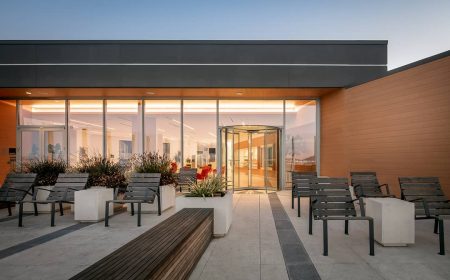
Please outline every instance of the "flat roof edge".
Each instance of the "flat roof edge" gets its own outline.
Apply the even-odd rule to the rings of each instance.
[[[446,51],[442,52],[432,56],[425,58],[419,60],[405,65],[391,70],[386,72],[386,74],[380,76],[372,80],[367,81],[353,85],[352,85],[346,88],[350,88],[358,86],[366,83],[380,79],[394,74],[414,68],[437,60],[450,56],[450,50]]]
[[[0,45],[15,45],[52,44],[106,44],[104,45],[113,44],[175,44],[208,44],[215,45],[213,44],[234,45],[388,45],[388,40],[0,40]]]

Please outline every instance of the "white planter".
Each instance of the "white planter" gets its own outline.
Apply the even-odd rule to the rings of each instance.
[[[104,220],[105,214],[105,206],[107,200],[112,200],[114,196],[114,192],[112,188],[98,187],[92,187],[92,188],[85,190],[76,191],[75,193],[74,215],[74,219],[81,222],[96,222]],[[113,215],[113,205],[112,202],[109,206],[109,216]]]
[[[176,202],[176,212],[184,208],[214,208],[214,236],[223,236],[227,234],[232,222],[232,214],[233,196],[231,192],[227,192],[224,197],[209,197],[205,198],[199,197],[191,197],[181,196],[177,197]]]
[[[375,240],[383,246],[405,246],[408,244],[414,244],[415,240],[415,210],[414,203],[409,202],[394,198],[365,198],[366,212],[366,216],[372,217],[374,220],[374,230]]]
[[[36,200],[43,201],[47,200],[48,196],[49,196],[50,192],[44,190],[40,190],[37,188],[42,188],[46,189],[51,190],[55,187],[53,186],[38,186],[40,187],[35,187],[35,191],[37,191]],[[37,204],[37,208],[39,213],[50,213],[51,211],[51,204]],[[33,203],[24,203],[23,206],[23,212],[26,213],[34,213],[34,208]],[[34,198],[31,195],[27,194],[24,199],[24,201],[30,201]],[[58,202],[55,206],[56,211],[59,211],[59,205]],[[20,207],[16,207],[16,210],[18,214],[18,208]],[[66,208],[65,206],[64,209]]]
[[[161,202],[161,212],[162,212],[174,206],[175,206],[175,198],[176,194],[175,187],[173,184],[168,184],[170,185],[166,185],[160,186]],[[157,199],[155,196],[155,200],[153,204],[146,203],[142,203],[141,206],[141,213],[157,213],[158,209],[158,206]],[[131,208],[130,204],[127,204],[127,211],[131,213]],[[134,204],[134,209],[136,214],[137,208],[137,204]]]

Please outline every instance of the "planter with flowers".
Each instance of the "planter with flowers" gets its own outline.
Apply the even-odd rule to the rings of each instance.
[[[214,208],[214,236],[223,236],[227,234],[232,222],[232,214],[233,196],[231,192],[226,191],[226,182],[224,178],[216,175],[211,175],[196,183],[192,183],[190,186],[191,192],[185,195],[177,197],[176,206],[176,210],[178,211],[184,208]]]

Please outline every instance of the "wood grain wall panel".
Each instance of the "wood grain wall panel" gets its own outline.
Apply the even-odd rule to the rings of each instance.
[[[2,184],[7,174],[10,170],[9,157],[9,147],[16,147],[16,123],[15,119],[16,113],[16,108],[14,103],[0,101],[0,118],[1,122],[0,129],[0,184]]]
[[[332,176],[349,176],[350,171],[372,170],[377,172],[381,182],[390,184],[395,194],[399,196],[398,176],[439,176],[445,192],[450,198],[450,57],[446,57],[371,82],[325,95],[321,99],[321,116],[322,120],[321,135],[321,174]]]

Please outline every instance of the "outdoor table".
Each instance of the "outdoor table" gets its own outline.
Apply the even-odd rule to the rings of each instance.
[[[364,198],[365,204],[366,216],[372,217],[374,221],[375,240],[383,246],[405,246],[408,244],[414,244],[415,240],[415,207],[414,203],[409,202],[395,198]]]
[[[96,222],[104,220],[105,214],[105,205],[107,200],[113,200],[114,192],[112,188],[100,187],[92,187],[92,188],[84,190],[77,191],[74,193],[75,197],[74,202],[74,212],[75,220],[82,222]],[[113,204],[110,204],[109,213],[110,217],[113,213]]]

